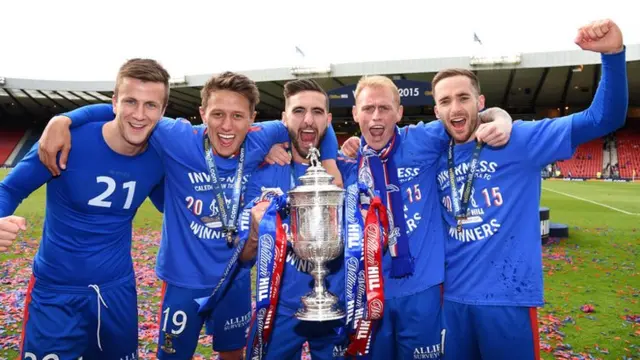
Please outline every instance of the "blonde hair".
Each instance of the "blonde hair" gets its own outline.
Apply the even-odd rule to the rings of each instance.
[[[398,89],[394,82],[389,78],[385,76],[375,75],[370,76],[363,76],[359,81],[356,88],[355,93],[355,101],[363,90],[368,87],[373,88],[386,88],[390,89],[393,95],[396,105],[400,105],[400,97]]]

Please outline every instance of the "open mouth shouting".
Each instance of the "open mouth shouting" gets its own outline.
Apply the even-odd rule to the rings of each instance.
[[[455,130],[459,132],[464,130],[467,121],[466,118],[462,117],[457,117],[459,118],[452,118],[451,121],[452,126]]]
[[[376,136],[377,137],[382,136],[385,130],[384,126],[380,125],[375,125],[371,127],[370,126],[369,130],[372,136]]]
[[[299,136],[300,139],[303,144],[314,144],[316,139],[316,131],[313,129],[306,129],[300,131]]]
[[[220,134],[220,133],[217,135],[221,145],[225,147],[231,146],[236,136],[233,134]]]

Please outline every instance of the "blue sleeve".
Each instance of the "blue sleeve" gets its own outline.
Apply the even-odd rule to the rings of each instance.
[[[21,202],[33,192],[52,179],[52,175],[40,161],[37,152],[39,143],[37,142],[25,156],[0,184],[0,217],[12,215]]]
[[[104,103],[105,104],[96,104],[84,106],[62,114],[63,115],[71,119],[71,128],[78,127],[91,122],[102,122],[109,121],[114,119],[113,105]]]
[[[440,154],[446,151],[450,138],[445,127],[441,121],[437,120],[426,123],[421,122],[415,125],[411,125],[401,128],[401,133],[406,132],[404,139],[405,144],[402,146],[407,146],[413,156],[422,161],[434,162],[439,158]]]
[[[319,144],[320,148],[320,160],[337,159],[338,155],[338,142],[336,134],[331,124],[329,124],[326,131],[321,143]]]
[[[577,113],[572,122],[572,146],[576,147],[581,144],[606,135],[622,127],[625,123],[628,107],[629,96],[626,59],[626,47],[621,53],[609,55],[601,54],[602,64],[602,76],[595,95],[589,108],[580,113]]]
[[[345,155],[340,151],[336,160],[338,168],[343,178],[343,182],[345,187],[352,184],[356,182],[357,176],[357,159],[350,158]]]
[[[248,203],[260,196],[262,192],[261,189],[262,185],[260,180],[264,178],[264,167],[252,175],[251,179],[247,185],[247,188],[245,194],[245,203]]]
[[[254,137],[257,143],[261,146],[263,150],[266,150],[265,154],[267,154],[271,147],[276,144],[290,141],[289,140],[289,136],[287,128],[281,120],[273,120],[256,123],[249,131],[248,135]]]
[[[628,105],[628,88],[625,58],[625,51],[618,54],[608,55],[602,54],[602,77],[594,98],[589,108],[583,111],[563,117],[533,122],[519,122],[525,134],[526,153],[530,161],[537,167],[542,167],[555,161],[570,158],[579,145],[610,133],[623,126],[625,122]]]
[[[160,183],[157,184],[154,188],[149,196],[149,198],[152,202],[153,204],[159,212],[163,213],[164,207],[164,186],[165,178],[163,178]]]
[[[175,119],[163,117],[158,122],[153,130],[149,140],[150,145],[155,149],[162,159],[164,159],[163,155],[171,152],[174,148],[184,146],[184,141],[192,141],[193,129],[197,126],[195,126],[185,119]]]

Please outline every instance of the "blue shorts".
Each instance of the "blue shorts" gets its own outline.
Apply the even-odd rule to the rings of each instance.
[[[213,335],[213,349],[218,352],[234,351],[244,348],[251,316],[250,271],[233,281],[229,288],[211,314],[203,316],[198,313],[199,307],[195,299],[210,295],[213,289],[189,289],[163,283],[162,292],[162,301],[160,318],[158,350],[157,354],[159,359],[191,359],[195,352],[203,325],[206,325],[206,335]]]
[[[498,360],[505,359],[540,360],[539,339],[536,308],[509,306],[468,305],[445,300],[443,307],[443,321],[446,332],[444,350],[444,359],[487,359]]]
[[[378,323],[371,350],[371,356],[373,360],[394,359],[441,359],[442,324],[441,319],[442,306],[440,285],[436,285],[421,292],[403,297],[385,300],[385,306],[382,320]]]
[[[262,359],[266,360],[301,359],[302,345],[308,342],[312,360],[324,360],[343,359],[346,348],[346,337],[338,334],[338,329],[344,326],[344,320],[339,320],[323,322],[301,321],[294,316],[295,311],[279,305],[272,330],[266,354]],[[253,321],[247,347],[247,360],[249,355],[248,351],[252,348],[254,336],[257,329],[255,320]]]
[[[21,359],[31,360],[52,359],[134,359],[138,356],[138,316],[135,278],[133,274],[128,277],[94,287],[60,286],[46,284],[32,276],[26,296],[21,345]]]

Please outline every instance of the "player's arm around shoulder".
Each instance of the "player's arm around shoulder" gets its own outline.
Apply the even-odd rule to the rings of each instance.
[[[476,140],[484,143],[492,147],[500,147],[506,145],[510,139],[513,126],[513,120],[510,114],[503,109],[496,107],[491,107],[479,113],[481,123],[478,128],[475,134]]]
[[[111,104],[94,104],[81,107],[54,117],[49,121],[42,134],[39,141],[40,145],[38,151],[38,155],[40,159],[53,176],[59,176],[62,170],[66,169],[68,155],[71,148],[71,137],[70,128],[76,128],[91,122],[103,122],[111,120],[114,118],[113,108]],[[60,154],[59,165],[57,160],[58,154]]]
[[[186,119],[182,118],[173,119],[166,117],[162,117],[157,123],[152,132],[149,138],[149,143],[157,152],[161,157],[170,153],[181,147],[190,146],[196,141],[201,146],[203,146],[205,126],[201,124],[196,126]]]

